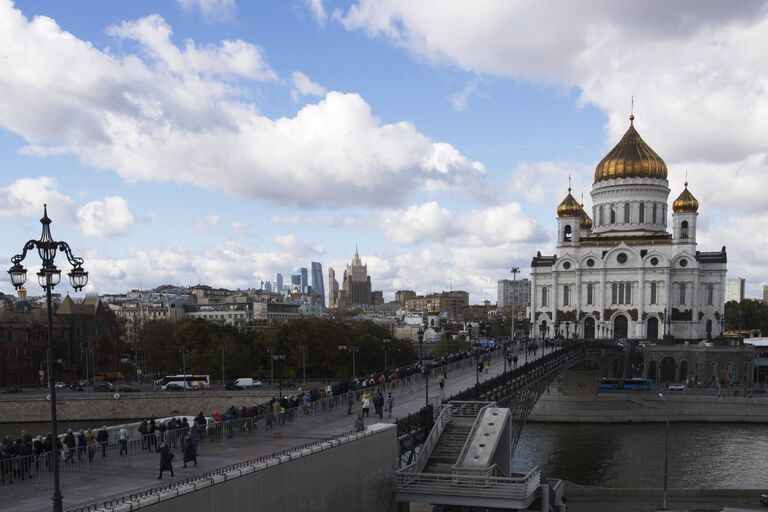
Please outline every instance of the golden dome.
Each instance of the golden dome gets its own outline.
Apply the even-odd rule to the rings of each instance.
[[[580,228],[586,230],[592,229],[593,224],[592,220],[583,208],[583,204],[580,204],[582,211],[580,221]]]
[[[667,166],[659,155],[645,143],[633,126],[634,115],[630,115],[630,126],[620,141],[597,165],[594,176],[595,183],[609,179],[626,178],[644,178],[667,179]]]
[[[687,188],[688,184],[686,180],[684,190],[673,203],[673,211],[676,213],[686,213],[697,212],[699,205],[698,201]]]
[[[571,189],[569,186],[568,190],[568,194],[564,200],[560,204],[557,208],[557,213],[558,217],[562,218],[567,217],[579,217],[582,212],[581,208],[579,204],[571,194]]]

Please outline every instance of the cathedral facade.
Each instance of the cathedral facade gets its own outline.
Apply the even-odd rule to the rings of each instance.
[[[557,208],[557,255],[548,256],[536,255],[531,262],[531,318],[533,336],[548,339],[557,335],[590,339],[659,339],[668,334],[681,339],[703,339],[715,337],[722,332],[727,256],[725,247],[715,253],[697,251],[696,231],[699,203],[688,189],[688,183],[672,204],[671,234],[668,230],[668,199],[670,192],[665,162],[644,142],[633,125],[634,116],[630,116],[630,126],[620,141],[596,166],[591,194],[593,205],[590,216],[573,196],[569,186],[567,195]]]

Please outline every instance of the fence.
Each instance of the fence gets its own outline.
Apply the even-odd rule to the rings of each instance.
[[[141,435],[137,429],[139,423],[124,425],[129,431],[129,438],[123,442],[118,439],[120,426],[108,428],[109,442],[69,449],[63,443],[64,434],[60,436],[61,448],[58,452],[60,472],[89,473],[96,471],[103,462],[123,458],[143,456],[155,456],[159,443],[165,442],[174,455],[181,455],[182,441],[187,435],[195,441],[199,451],[209,443],[226,442],[251,434],[259,428],[278,431],[286,425],[305,417],[329,412],[336,408],[348,406],[345,393],[316,400],[306,405],[300,403],[298,407],[287,407],[276,415],[265,402],[257,406],[258,413],[252,416],[217,423],[209,416],[206,425],[200,428],[195,425],[193,416],[177,416],[179,420],[186,417],[190,427],[164,431],[158,430],[151,434]],[[21,484],[38,483],[52,478],[52,451],[39,454],[0,459],[0,488]],[[362,394],[375,389],[398,396],[424,389],[425,379],[420,372],[403,378],[360,389],[354,391],[355,402],[359,402]],[[432,425],[433,410],[430,406],[397,421],[399,434],[402,430],[428,432]],[[444,371],[448,374],[470,370],[474,371],[474,356],[432,368],[431,372]],[[495,350],[486,353],[486,358],[491,361],[501,356],[501,351]]]

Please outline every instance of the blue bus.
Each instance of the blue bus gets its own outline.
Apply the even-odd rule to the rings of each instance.
[[[599,386],[600,389],[615,390],[621,389],[628,390],[649,390],[653,389],[654,383],[651,379],[633,378],[628,379],[608,378],[601,378]]]

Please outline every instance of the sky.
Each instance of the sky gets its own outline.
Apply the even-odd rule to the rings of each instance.
[[[768,58],[768,5],[762,1],[725,2],[708,0],[626,2],[553,0],[549,2],[434,0],[295,0],[251,2],[240,0],[136,0],[129,2],[30,0],[0,0],[0,260],[9,262],[27,240],[39,238],[43,203],[47,203],[54,237],[68,242],[91,275],[85,292],[104,293],[169,284],[249,288],[316,261],[335,268],[339,280],[357,245],[374,284],[389,300],[399,288],[425,293],[452,289],[469,291],[471,303],[496,299],[497,280],[511,278],[510,268],[520,267],[524,278],[535,253],[554,254],[555,211],[572,177],[574,193],[589,209],[594,167],[626,130],[633,97],[636,129],[668,164],[672,202],[682,189],[687,171],[690,191],[699,199],[698,250],[729,249],[728,278],[746,277],[748,296],[759,297],[768,277],[764,256],[768,247]],[[25,263],[32,272],[39,263],[32,254]],[[12,292],[7,280],[0,291]]]

